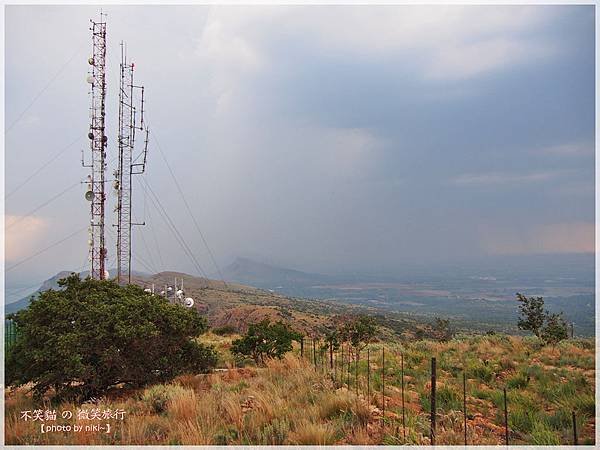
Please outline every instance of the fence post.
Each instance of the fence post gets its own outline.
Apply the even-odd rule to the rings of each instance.
[[[358,368],[360,357],[360,350],[357,346],[356,350],[355,371],[355,379],[356,395],[358,398],[359,390],[359,368]]]
[[[313,337],[312,339],[313,357],[313,362],[315,367],[317,366],[317,362],[316,349],[315,339]]]
[[[464,444],[466,447],[467,443],[467,419],[466,398],[466,373],[463,368],[463,405],[464,437]]]
[[[575,411],[572,411],[572,415],[573,431],[573,445],[578,445],[577,428],[576,422],[576,418]]]
[[[333,342],[332,340],[329,344],[330,363],[330,369],[333,370]]]
[[[435,445],[436,425],[436,358],[432,356],[431,361],[431,386],[430,409],[430,437],[431,445]]]
[[[386,347],[382,346],[382,425],[384,428],[385,424],[385,348]]]
[[[340,377],[340,386],[343,387],[344,369],[344,346],[342,341],[341,348],[341,358]]]
[[[337,350],[334,350],[334,357],[333,372],[333,376],[334,384],[337,385],[337,370],[338,358],[338,354]]]
[[[300,348],[301,358],[305,357],[304,356],[304,338],[302,335],[300,342]]]
[[[506,387],[503,388],[504,400],[504,412],[505,432],[505,445],[509,446],[509,439],[508,420],[507,399]]]
[[[403,442],[405,445],[406,441],[406,437],[405,418],[405,403],[404,382],[404,372],[403,353],[401,353],[401,385],[402,407],[402,416],[403,438]]]
[[[575,338],[574,337],[574,322],[571,322],[571,339]]]
[[[350,382],[351,366],[350,348],[350,344],[348,344],[348,348],[347,375],[347,383],[348,389],[349,391],[351,386]]]
[[[370,350],[371,349],[367,348],[367,399],[370,406]]]

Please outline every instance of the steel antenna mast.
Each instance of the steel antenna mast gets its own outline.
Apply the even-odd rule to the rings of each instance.
[[[144,123],[144,87],[134,85],[134,64],[127,61],[126,48],[125,43],[121,42],[120,84],[119,93],[119,132],[118,136],[119,158],[118,167],[115,173],[115,189],[117,193],[117,280],[119,284],[131,283],[132,237],[132,225],[145,225],[145,223],[132,223],[132,175],[144,173],[145,169],[149,131]],[[135,148],[135,130],[146,131],[142,163],[135,163],[133,156]],[[136,96],[140,92],[140,113],[138,118],[136,103]]]
[[[91,167],[91,173],[88,177],[88,190],[86,194],[86,199],[91,202],[91,217],[89,230],[90,236],[89,242],[90,266],[90,277],[101,280],[106,278],[106,270],[105,265],[107,253],[105,243],[104,227],[105,223],[105,178],[107,137],[105,133],[105,108],[106,86],[105,68],[106,64],[106,15],[101,12],[99,22],[90,20],[91,24],[93,51],[92,57],[88,60],[90,67],[88,81],[91,87],[90,126],[88,136],[90,140],[91,158],[91,164],[84,167]]]

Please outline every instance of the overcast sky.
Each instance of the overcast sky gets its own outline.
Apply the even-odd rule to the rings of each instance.
[[[152,133],[146,181],[156,192],[207,273],[215,271],[157,148],[157,142],[165,153],[219,263],[224,266],[237,256],[248,256],[304,270],[327,272],[395,267],[413,261],[428,263],[515,254],[594,252],[594,6],[509,6],[287,7],[104,6],[108,16],[108,68],[109,162],[115,159],[119,42],[126,40],[138,81],[147,87],[147,120]],[[6,113],[6,190],[7,194],[71,142],[80,139],[6,201],[6,264],[7,268],[88,224],[89,204],[84,198],[85,185],[78,186],[11,227],[11,223],[88,175],[80,163],[82,148],[89,160],[87,60],[91,52],[89,21],[99,10],[85,6],[7,6],[5,53]],[[149,224],[134,233],[135,269],[196,271],[136,181],[134,217]],[[47,278],[58,271],[87,268],[87,237],[85,231],[7,273],[7,285]],[[114,267],[113,226],[109,226],[109,265]],[[114,223],[115,195],[110,193],[107,224]]]

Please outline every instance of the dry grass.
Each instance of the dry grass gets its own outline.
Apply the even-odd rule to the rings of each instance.
[[[469,443],[496,445],[503,441],[500,389],[509,381],[516,387],[510,390],[509,400],[512,443],[568,443],[568,418],[561,411],[577,410],[581,442],[594,443],[594,374],[589,365],[594,356],[593,346],[566,342],[553,349],[537,349],[529,341],[514,336],[472,338],[442,343],[423,341],[401,345],[386,344],[386,418],[382,429],[381,362],[378,356],[382,345],[372,345],[371,399],[366,399],[365,366],[361,366],[359,396],[355,390],[355,381],[351,377],[351,388],[333,382],[331,374],[292,353],[268,363],[267,368],[234,368],[205,375],[187,375],[178,377],[169,384],[152,386],[140,391],[114,395],[88,407],[124,409],[127,413],[124,421],[110,419],[111,433],[85,432],[39,433],[40,422],[20,420],[20,411],[47,407],[35,403],[24,388],[6,391],[6,443],[19,445],[72,444],[83,445],[116,444],[198,445],[367,444],[404,444],[399,371],[399,352],[403,351],[405,362],[405,415],[406,444],[428,444],[429,426],[428,393],[430,356],[438,356],[438,423],[437,444],[463,444],[462,387],[462,367],[469,367],[467,403],[468,413],[467,427]],[[83,405],[64,404],[52,406],[58,410],[76,410]],[[59,419],[55,423],[86,425],[85,421]]]

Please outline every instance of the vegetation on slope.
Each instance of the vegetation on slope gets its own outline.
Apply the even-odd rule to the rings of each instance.
[[[360,358],[358,392],[352,364],[349,389],[346,371],[341,381],[339,359],[334,372],[320,362],[315,368],[309,351],[300,359],[298,345],[281,360],[268,360],[265,367],[236,367],[236,360],[229,351],[236,335],[220,336],[209,333],[201,338],[204,343],[214,344],[224,357],[215,373],[178,376],[172,383],[107,395],[87,407],[126,410],[125,420],[111,420],[111,433],[85,432],[40,434],[38,422],[20,420],[20,411],[39,407],[23,389],[8,392],[6,402],[6,441],[12,444],[324,444],[403,444],[400,354],[404,359],[406,443],[426,445],[429,441],[429,377],[430,357],[435,356],[438,362],[437,402],[438,406],[437,444],[463,444],[462,370],[467,374],[467,420],[468,442],[475,444],[501,444],[503,440],[502,387],[508,387],[510,444],[571,444],[571,410],[576,412],[580,443],[594,443],[594,349],[592,340],[568,340],[553,347],[542,347],[537,339],[501,335],[457,338],[444,342],[427,340],[405,343],[369,344],[371,376],[367,397],[367,362],[364,356]],[[385,417],[383,421],[381,347],[385,345]],[[82,405],[58,404],[56,410],[83,408]]]

